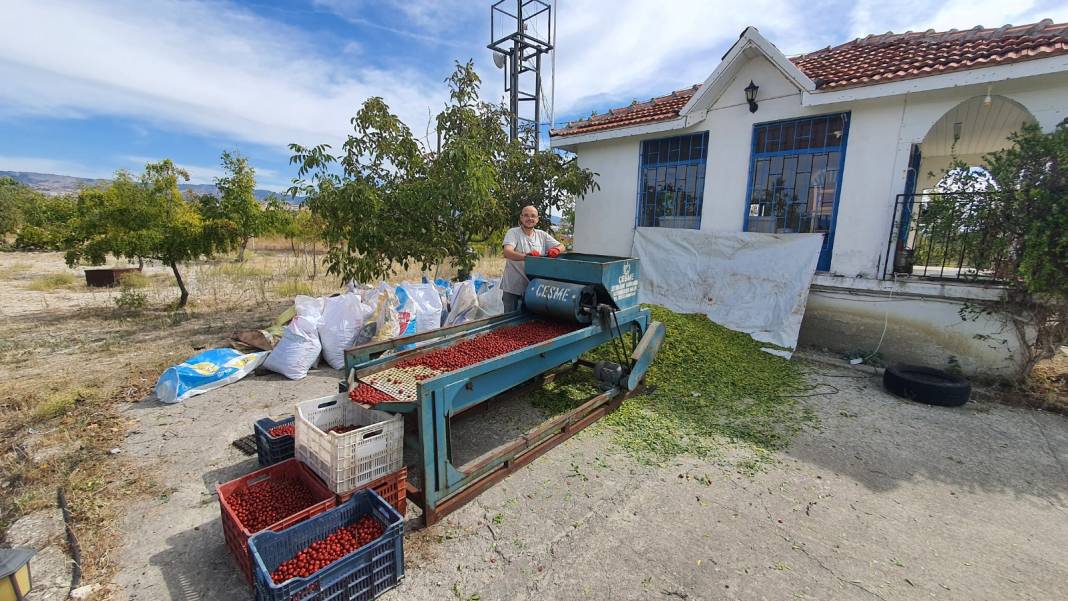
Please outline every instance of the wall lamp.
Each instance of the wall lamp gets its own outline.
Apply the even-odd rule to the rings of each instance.
[[[757,111],[758,105],[756,101],[757,92],[759,87],[751,80],[748,86],[744,89],[746,100],[749,106],[749,111],[754,114]]]

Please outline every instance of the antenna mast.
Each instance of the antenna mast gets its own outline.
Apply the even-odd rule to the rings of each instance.
[[[504,89],[509,98],[509,131],[511,139],[523,139],[532,150],[539,148],[540,136],[542,81],[541,74],[542,56],[552,50],[552,8],[542,0],[499,0],[491,6],[491,41],[488,46],[494,53],[494,64],[504,70]],[[530,135],[525,135],[529,127]]]

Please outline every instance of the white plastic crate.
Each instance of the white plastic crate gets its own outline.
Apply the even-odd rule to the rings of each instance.
[[[342,494],[403,468],[404,425],[402,416],[364,408],[350,401],[346,393],[302,402],[297,405],[295,435],[295,457],[316,473],[335,494]],[[338,426],[359,426],[356,430],[340,434],[327,431]]]

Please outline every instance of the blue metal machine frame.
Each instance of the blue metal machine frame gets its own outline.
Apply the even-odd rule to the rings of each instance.
[[[561,336],[454,371],[439,374],[416,384],[417,398],[414,402],[393,402],[378,404],[377,409],[398,413],[414,413],[419,432],[418,443],[422,472],[422,491],[413,491],[423,508],[427,526],[534,456],[524,459],[531,451],[548,444],[549,448],[616,407],[624,396],[635,390],[664,338],[663,324],[651,321],[651,313],[637,304],[637,259],[570,254],[561,255],[562,260],[528,258],[526,269],[531,277],[547,277],[557,281],[593,284],[600,299],[611,306],[611,319],[594,319],[592,323]],[[449,418],[555,368],[569,364],[578,365],[583,354],[609,341],[632,335],[631,367],[625,380],[571,412],[548,421],[520,438],[461,466],[453,465],[449,440]],[[520,310],[509,314],[381,344],[352,348],[345,353],[350,384],[404,361],[489,331],[544,318]],[[384,357],[371,358],[379,352],[409,344],[417,339],[428,342],[418,348]]]

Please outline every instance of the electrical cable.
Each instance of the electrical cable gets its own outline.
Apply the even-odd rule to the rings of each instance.
[[[628,363],[626,359],[627,356],[626,351],[626,347],[621,328],[618,322],[618,318],[614,310],[612,314],[616,334],[615,338],[619,341],[620,355],[621,360],[620,365],[626,367]]]
[[[821,392],[809,394],[793,395],[783,395],[784,398],[804,398],[820,396],[828,396],[840,393],[840,389],[832,384],[822,383],[804,390],[809,391],[815,390],[821,387],[826,387],[834,390],[827,392]]]
[[[63,489],[58,487],[57,492],[57,501],[62,513],[63,518],[65,525],[66,535],[68,546],[73,562],[70,587],[69,591],[72,591],[79,587],[81,576],[81,559],[80,546],[74,533],[72,525],[72,518]]]
[[[894,290],[896,286],[896,279],[897,275],[893,273],[893,278],[890,292],[884,312],[884,325],[878,342],[873,352],[867,356],[860,359],[859,363],[863,363],[876,355],[879,351],[884,340],[888,325],[888,316],[890,304],[892,301]]]
[[[621,328],[620,328],[614,311],[607,305],[602,304],[598,306],[598,311],[602,317],[603,325],[611,333],[613,320],[615,324],[616,335],[613,338],[612,344],[613,350],[617,355],[617,359],[620,366],[627,366],[626,355],[626,349],[622,340]],[[610,321],[604,313],[611,312],[612,321]]]

